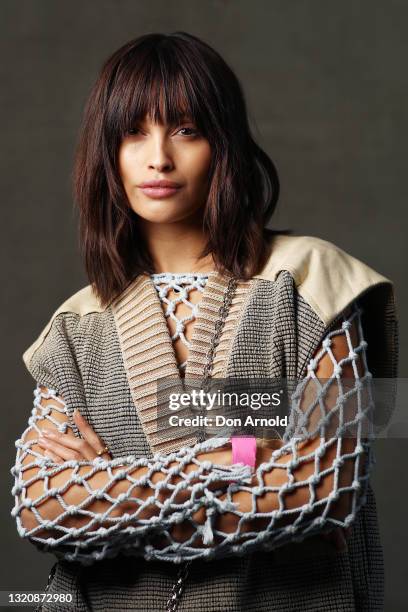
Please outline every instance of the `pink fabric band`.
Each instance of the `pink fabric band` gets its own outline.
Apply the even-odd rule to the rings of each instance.
[[[252,467],[255,467],[256,463],[256,437],[252,436],[231,436],[232,450],[232,463],[243,463]]]

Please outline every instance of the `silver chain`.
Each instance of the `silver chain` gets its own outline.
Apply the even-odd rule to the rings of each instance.
[[[226,291],[224,295],[223,303],[220,307],[218,312],[219,316],[215,323],[214,333],[211,339],[211,343],[210,348],[206,356],[206,361],[203,371],[203,377],[201,383],[202,388],[207,385],[212,370],[215,351],[219,343],[222,330],[232,302],[233,297],[235,293],[237,284],[237,279],[233,276],[229,281]],[[192,561],[182,563],[177,575],[176,580],[172,587],[170,595],[166,605],[166,612],[176,612],[184,589],[185,583]],[[205,436],[204,429],[201,429],[196,440],[200,442],[205,441]]]

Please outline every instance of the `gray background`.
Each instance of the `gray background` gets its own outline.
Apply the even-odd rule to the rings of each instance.
[[[237,73],[246,93],[251,120],[256,138],[276,162],[283,188],[274,226],[294,228],[297,234],[315,235],[331,241],[394,281],[400,320],[400,376],[407,376],[406,267],[408,262],[405,236],[407,229],[406,195],[407,75],[406,67],[408,3],[401,1],[210,1],[54,1],[4,1],[0,2],[1,88],[2,245],[4,270],[2,371],[4,375],[2,446],[1,458],[3,474],[1,589],[43,589],[54,556],[39,554],[32,545],[19,539],[10,512],[12,505],[10,468],[15,458],[14,440],[21,435],[32,407],[33,382],[20,359],[62,301],[88,283],[79,258],[70,184],[74,146],[86,97],[104,59],[128,40],[146,32],[184,30],[201,37],[218,50]],[[372,480],[376,492],[386,563],[386,610],[405,610],[406,550],[405,509],[406,493],[398,476],[406,470],[406,440],[381,440],[376,443],[377,463]]]

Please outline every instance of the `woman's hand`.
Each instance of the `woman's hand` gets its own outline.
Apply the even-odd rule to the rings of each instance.
[[[44,455],[48,457],[57,463],[62,463],[69,460],[93,460],[99,456],[106,460],[113,459],[109,452],[105,452],[100,455],[97,452],[104,449],[105,445],[102,439],[96,433],[77,409],[73,414],[73,419],[83,438],[77,438],[69,429],[68,433],[61,433],[54,430],[44,428],[38,440],[38,444],[45,449]]]

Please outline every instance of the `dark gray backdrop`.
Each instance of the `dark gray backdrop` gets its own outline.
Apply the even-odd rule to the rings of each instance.
[[[283,188],[274,226],[290,226],[299,234],[314,235],[333,242],[395,282],[400,321],[400,376],[407,376],[406,277],[407,188],[406,182],[408,3],[393,0],[243,1],[188,1],[96,0],[63,2],[52,0],[2,0],[0,6],[1,74],[2,239],[4,271],[2,371],[4,375],[2,446],[1,458],[3,474],[1,589],[42,589],[54,557],[38,553],[29,543],[20,540],[9,514],[12,505],[10,468],[15,458],[14,440],[22,433],[32,406],[33,381],[25,369],[20,355],[32,343],[61,302],[88,283],[78,256],[75,216],[72,211],[70,179],[74,146],[86,97],[104,59],[127,40],[147,32],[185,30],[199,36],[218,49],[235,70],[245,88],[254,134],[276,163]],[[386,561],[386,610],[405,610],[406,551],[408,543],[405,527],[406,492],[399,478],[407,468],[405,439],[376,441],[377,463],[372,480],[376,492]]]

